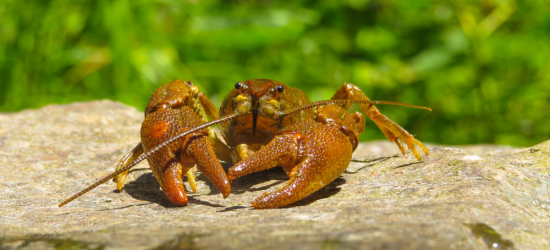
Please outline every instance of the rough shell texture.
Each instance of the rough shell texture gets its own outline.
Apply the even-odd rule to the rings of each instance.
[[[182,190],[182,176],[197,163],[197,167],[217,188],[223,192],[226,197],[230,192],[229,182],[225,173],[218,161],[205,131],[202,131],[183,138],[175,142],[153,154],[147,159],[152,171],[169,200],[175,204],[186,205],[188,201],[185,190]],[[141,132],[141,138],[143,146],[145,152],[158,146],[170,139],[179,132],[187,130],[202,124],[199,117],[189,108],[185,106],[176,109],[172,108],[161,109],[149,114],[142,125]]]
[[[352,146],[347,136],[337,127],[315,122],[311,120],[305,120],[288,127],[270,143],[248,158],[236,164],[229,171],[229,176],[232,180],[232,174],[239,177],[252,172],[247,170],[263,170],[274,165],[275,161],[288,172],[289,180],[277,191],[263,194],[252,202],[253,206],[257,208],[275,208],[290,204],[300,200],[330,183],[341,175],[349,165],[352,154]]]
[[[225,200],[206,178],[197,172],[199,193],[193,194],[187,186],[190,204],[186,207],[174,207],[165,197],[146,163],[139,164],[130,174],[124,191],[118,194],[114,183],[107,183],[59,209],[56,204],[114,170],[119,158],[137,144],[143,115],[133,108],[109,100],[65,105],[52,105],[40,109],[0,115],[0,212],[0,248],[7,249],[98,248],[104,246],[109,248],[236,249],[276,248],[281,249],[367,249],[486,249],[496,243],[503,249],[550,249],[550,140],[525,150],[486,145],[465,148],[430,146],[430,158],[418,163],[411,154],[399,156],[395,146],[385,142],[360,144],[349,167],[340,178],[311,196],[291,206],[280,209],[254,210],[249,203],[264,192],[275,190],[287,179],[285,172],[277,168],[236,179],[232,184],[232,194]],[[376,129],[369,121],[365,129]]]

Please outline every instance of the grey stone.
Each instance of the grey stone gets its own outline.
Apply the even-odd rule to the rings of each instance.
[[[194,195],[187,186],[190,203],[187,207],[173,207],[164,195],[144,161],[132,170],[124,190],[120,194],[112,182],[106,183],[61,208],[57,207],[60,202],[113,171],[119,159],[139,142],[139,128],[144,114],[131,107],[107,100],[65,105],[51,105],[40,109],[0,115],[0,236],[0,249],[292,249],[491,249],[550,249],[550,140],[530,148],[519,149],[492,145],[481,145],[461,147],[429,145],[431,155],[418,163],[409,152],[403,157],[390,142],[370,142],[361,144],[346,172],[331,184],[296,204],[278,209],[258,210],[251,207],[250,202],[261,193],[275,189],[288,179],[282,169],[273,169],[243,177],[232,182],[232,194],[226,199],[198,172],[198,192]]]

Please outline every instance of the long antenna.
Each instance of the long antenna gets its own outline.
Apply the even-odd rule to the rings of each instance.
[[[109,180],[117,175],[130,169],[154,153],[170,144],[175,141],[185,136],[210,126],[230,120],[239,115],[240,114],[232,114],[210,122],[203,124],[199,126],[186,131],[180,134],[168,141],[164,142],[153,149],[149,151],[144,153],[131,163],[108,175],[102,178],[93,184],[64,201],[58,205],[59,207],[63,206],[84,194],[95,188],[101,184]]]
[[[404,103],[389,101],[378,101],[364,100],[342,99],[336,99],[334,100],[327,100],[314,102],[299,106],[289,110],[280,112],[276,118],[277,118],[298,112],[307,109],[319,106],[333,104],[337,104],[341,105],[349,103],[360,104],[366,104],[373,105],[377,104],[388,105],[396,105],[428,110],[432,112],[432,109],[428,107],[413,105]]]

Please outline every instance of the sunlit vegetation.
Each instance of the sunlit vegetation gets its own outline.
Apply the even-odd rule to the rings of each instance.
[[[173,0],[56,0],[50,1],[6,0],[0,2],[0,109],[5,112],[56,104],[103,99],[112,99],[143,109],[152,91],[162,84],[178,79],[191,80],[218,103],[237,81],[254,78],[271,78],[302,89],[314,100],[328,99],[345,81],[359,85],[373,100],[390,100],[432,107],[434,112],[389,106],[380,107],[384,113],[426,142],[449,144],[497,143],[518,146],[528,146],[550,139],[550,6],[547,1],[485,0],[448,1],[348,0],[297,1]],[[383,139],[383,134],[369,122],[362,140]]]

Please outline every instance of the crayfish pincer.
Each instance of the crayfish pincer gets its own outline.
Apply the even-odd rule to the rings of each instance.
[[[275,208],[296,202],[329,184],[343,173],[350,163],[353,151],[357,148],[360,134],[364,132],[365,118],[360,112],[349,113],[347,109],[354,104],[359,104],[363,112],[377,125],[390,141],[395,142],[404,155],[406,144],[418,161],[422,160],[416,145],[427,155],[428,149],[404,129],[384,115],[376,108],[375,104],[391,104],[431,110],[425,107],[386,101],[372,101],[355,85],[345,84],[337,90],[331,100],[311,102],[304,92],[274,80],[254,79],[236,83],[234,89],[224,98],[219,110],[211,101],[189,82],[176,81],[159,88],[153,95],[146,110],[146,117],[142,127],[140,143],[121,160],[116,171],[61,204],[65,204],[102,183],[116,176],[118,188],[122,188],[127,171],[141,161],[147,159],[165,194],[175,205],[186,205],[187,201],[182,183],[182,174],[186,174],[191,185],[194,190],[192,168],[195,163],[198,169],[209,178],[225,197],[230,193],[229,181],[254,172],[281,166],[291,179],[278,190],[262,195],[251,203],[256,208]],[[217,159],[235,164],[226,175]],[[219,125],[223,141],[219,139],[209,126]],[[213,120],[208,123],[206,116]]]
[[[209,128],[195,131],[169,144],[162,144],[173,138],[180,133],[196,127],[207,121],[202,105],[199,100],[198,88],[191,83],[178,80],[160,87],[152,94],[145,111],[145,119],[141,128],[141,142],[128,154],[122,158],[116,172],[102,179],[59,205],[62,206],[102,183],[114,177],[120,191],[122,188],[129,169],[146,157],[154,175],[167,197],[173,204],[182,206],[187,204],[188,200],[183,184],[183,174],[186,174],[193,190],[196,191],[195,178],[192,171],[194,166],[206,176],[222,194],[226,198],[231,192],[229,180],[216,155],[209,138]],[[210,135],[216,135],[212,131]]]

